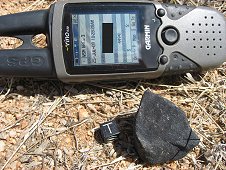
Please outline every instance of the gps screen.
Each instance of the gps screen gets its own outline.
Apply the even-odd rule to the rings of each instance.
[[[139,53],[138,26],[137,13],[133,11],[130,11],[125,13],[116,12],[112,13],[98,13],[72,14],[73,45],[74,61],[73,59],[74,66],[102,65],[121,64],[134,64],[139,63]]]

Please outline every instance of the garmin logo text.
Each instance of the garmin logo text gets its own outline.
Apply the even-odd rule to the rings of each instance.
[[[144,25],[145,40],[145,46],[146,50],[150,50],[151,49],[151,45],[150,32],[151,32],[150,27],[149,25]]]
[[[67,51],[69,51],[70,41],[70,28],[71,27],[67,26],[66,29],[64,43],[65,41],[65,47]]]

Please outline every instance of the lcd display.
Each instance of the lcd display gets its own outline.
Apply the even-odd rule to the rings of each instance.
[[[73,43],[74,59],[74,66],[102,65],[119,64],[134,64],[139,63],[139,53],[138,24],[137,15],[136,11],[130,11],[125,13],[116,12],[112,13],[100,13],[96,14],[94,13],[76,14],[72,14]]]

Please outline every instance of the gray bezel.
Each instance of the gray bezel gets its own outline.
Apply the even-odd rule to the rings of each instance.
[[[177,20],[173,20],[169,19],[166,15],[162,17],[162,24],[159,29],[158,34],[158,40],[164,48],[163,55],[169,56],[173,51],[180,52],[194,62],[201,66],[202,70],[206,70],[220,66],[226,59],[226,23],[223,14],[214,9],[206,7],[201,6],[196,8]],[[180,38],[177,44],[171,45],[165,45],[161,38],[161,34],[162,30],[169,26],[175,26],[179,30],[180,34]],[[218,24],[222,24],[219,27]],[[218,32],[221,31],[221,33]]]
[[[53,49],[54,49],[53,53],[56,70],[56,71],[58,78],[64,82],[79,82],[90,81],[103,80],[107,80],[112,79],[110,80],[119,79],[141,78],[147,79],[160,77],[163,73],[165,69],[165,66],[161,65],[160,66],[156,71],[143,72],[129,73],[125,73],[103,74],[95,74],[73,75],[69,75],[66,71],[66,70],[63,57],[62,42],[62,27],[62,18],[64,5],[68,3],[88,3],[91,1],[73,0],[69,0],[65,1],[61,1],[56,3],[54,9],[53,21],[52,28],[52,35]],[[127,2],[129,3],[134,2],[147,3],[151,3],[155,4],[155,6],[160,8],[161,6],[159,3],[147,1],[138,1],[125,0],[121,0],[116,2]],[[95,0],[91,2],[114,2],[116,1],[110,0]]]
[[[179,19],[177,20],[172,20],[166,15],[161,18],[162,24],[159,29],[157,35],[158,40],[164,50],[162,55],[170,56],[171,53],[175,51],[180,52],[184,54],[197,64],[203,69],[215,67],[220,65],[224,62],[225,58],[226,50],[225,46],[226,42],[226,26],[224,16],[218,12],[216,10],[204,7],[198,7],[193,10]],[[139,78],[146,79],[151,79],[159,77],[163,74],[167,64],[163,65],[160,64],[158,70],[155,71],[141,72],[105,74],[95,74],[73,75],[69,75],[66,71],[65,65],[63,57],[62,38],[62,31],[63,13],[64,5],[68,3],[78,3],[101,2],[116,2],[112,0],[95,0],[91,1],[77,0],[68,0],[62,1],[56,3],[54,7],[53,19],[52,26],[52,43],[54,60],[57,74],[58,78],[64,82],[80,82],[89,81],[123,79]],[[193,49],[194,46],[200,46],[200,41],[187,41],[184,39],[191,39],[196,35],[199,39],[204,38],[204,34],[195,34],[190,32],[186,33],[187,30],[192,29],[195,31],[198,31],[204,27],[199,26],[195,26],[191,24],[195,22],[202,23],[205,21],[209,23],[214,20],[203,20],[206,15],[215,17],[218,23],[225,23],[221,25],[222,33],[218,35],[214,34],[208,34],[209,38],[213,41],[206,42],[202,45],[208,48],[208,44],[216,44],[213,46],[223,46],[223,49],[220,50],[217,48],[214,53],[212,48],[208,49],[211,52],[204,51],[197,48]],[[176,44],[169,46],[164,43],[161,38],[161,33],[163,29],[168,26],[176,26],[177,29],[180,30],[180,40]],[[153,2],[146,0],[118,0],[117,2],[126,2],[130,3],[134,2],[145,3],[150,3],[154,4],[157,10],[156,11],[160,8],[164,8],[161,4],[157,2]],[[212,53],[216,55],[217,59],[209,54]],[[213,38],[222,40],[220,41],[214,41]],[[213,27],[210,31],[213,31],[217,28]]]

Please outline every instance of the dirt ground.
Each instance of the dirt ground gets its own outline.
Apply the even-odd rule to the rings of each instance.
[[[155,80],[121,81],[117,81],[105,83],[93,83],[68,85],[59,81],[30,79],[26,78],[0,78],[0,168],[4,166],[6,170],[13,169],[72,169],[70,170],[85,169],[119,170],[126,169],[130,170],[137,169],[149,170],[204,169],[219,169],[226,170],[225,164],[226,154],[225,134],[226,92],[226,63],[220,67],[208,72],[197,74],[187,74],[179,76],[166,77]],[[111,120],[120,115],[134,115],[138,108],[142,95],[146,89],[148,89],[168,99],[184,110],[192,127],[201,140],[200,144],[181,160],[161,165],[152,165],[142,163],[135,151],[134,147],[132,131],[132,123],[127,119],[120,120],[120,127],[123,131],[115,143],[101,144],[98,141],[98,136],[94,136],[94,132],[99,128],[99,124]],[[2,0],[0,3],[0,15],[46,8],[55,1],[52,0]],[[226,15],[226,2],[223,0],[212,1],[208,0],[175,0],[170,2],[183,4],[212,6]],[[21,43],[17,40],[0,38],[0,48],[15,48]],[[45,46],[45,41],[42,36],[38,36],[33,40],[41,46]]]

